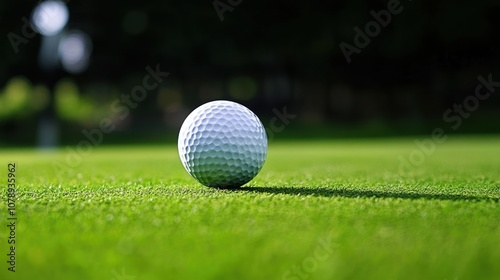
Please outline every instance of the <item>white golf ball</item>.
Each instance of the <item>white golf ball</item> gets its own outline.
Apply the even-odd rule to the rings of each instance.
[[[209,187],[222,188],[233,188],[240,187],[254,178],[262,168],[267,155],[267,137],[264,127],[256,115],[246,107],[234,102],[220,100],[206,103],[193,111],[185,120],[180,130],[178,140],[178,150],[181,161],[188,173],[202,184]]]

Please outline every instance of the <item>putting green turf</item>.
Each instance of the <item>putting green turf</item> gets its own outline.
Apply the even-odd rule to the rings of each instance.
[[[98,147],[84,157],[78,166],[57,175],[53,167],[55,162],[64,163],[66,155],[64,149],[54,154],[27,150],[0,150],[1,167],[0,180],[7,181],[7,162],[14,161],[18,164],[16,175],[18,180],[17,263],[15,274],[7,271],[8,229],[4,225],[0,231],[1,279],[305,279],[494,279],[500,275],[500,136],[468,137],[450,136],[447,142],[437,145],[434,153],[426,157],[424,164],[411,168],[406,166],[400,175],[400,155],[407,158],[416,147],[412,139],[340,140],[271,142],[265,166],[257,178],[241,189],[233,191],[211,189],[201,186],[185,172],[178,158],[176,145],[116,147]],[[7,223],[6,197],[0,201],[2,225]]]

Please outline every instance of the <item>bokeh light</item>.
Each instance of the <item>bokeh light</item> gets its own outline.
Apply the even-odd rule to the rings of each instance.
[[[32,22],[36,28],[37,32],[45,36],[52,36],[57,34],[64,28],[68,21],[69,17],[69,13],[67,8],[64,2],[60,1],[52,1],[48,1],[42,2],[37,6],[35,8],[32,15]]]
[[[13,77],[7,84],[4,89],[2,93],[0,93],[0,119],[6,117],[13,116],[17,116],[17,117],[25,115],[28,113],[26,109],[28,107],[30,100],[31,89],[31,85],[29,81],[23,77]]]
[[[84,33],[80,31],[72,31],[62,38],[60,42],[58,51],[60,60],[62,65],[65,70],[71,73],[77,74],[82,72],[87,69],[89,62],[90,55],[92,51],[92,43],[90,38]]]
[[[57,115],[64,120],[76,121],[82,123],[86,123],[90,121],[92,117],[94,105],[89,99],[84,97],[81,93],[77,85],[72,81],[68,79],[60,80],[55,87],[55,103]]]

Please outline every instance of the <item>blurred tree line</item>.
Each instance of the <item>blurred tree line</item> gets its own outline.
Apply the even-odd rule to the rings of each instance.
[[[390,1],[218,1],[229,5],[239,3],[224,12],[222,22],[213,1],[157,1],[123,2],[89,1],[66,1],[70,12],[69,29],[79,29],[90,35],[94,45],[89,68],[77,76],[58,69],[58,80],[53,91],[46,87],[47,82],[37,63],[40,35],[34,36],[13,47],[12,34],[22,35],[34,6],[38,1],[0,1],[0,32],[4,38],[0,45],[0,130],[2,141],[17,134],[29,140],[37,117],[47,102],[48,94],[56,94],[56,111],[69,131],[78,132],[79,127],[92,127],[101,118],[109,115],[112,102],[142,82],[146,66],[159,65],[171,75],[118,126],[123,130],[138,129],[158,131],[168,128],[176,130],[189,111],[203,102],[215,99],[231,99],[247,105],[264,119],[273,117],[273,108],[285,108],[298,115],[296,124],[334,124],[352,126],[374,123],[374,127],[397,125],[392,130],[396,135],[399,129],[421,133],[428,127],[441,123],[443,112],[474,92],[478,76],[492,74],[494,80],[500,80],[500,35],[500,1],[479,0],[472,2],[444,0],[436,1],[400,1],[401,13],[393,14],[387,27],[380,26],[380,32],[348,63],[340,46],[342,42],[355,45],[355,27],[365,30],[366,24],[375,20],[371,11],[387,10]],[[494,94],[481,104],[471,121],[474,132],[499,132],[497,121],[500,116],[500,94]]]

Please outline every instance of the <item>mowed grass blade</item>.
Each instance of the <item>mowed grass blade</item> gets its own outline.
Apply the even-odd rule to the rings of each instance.
[[[260,174],[243,188],[232,191],[203,187],[187,174],[179,160],[176,145],[152,146],[97,147],[89,154],[72,163],[75,168],[61,168],[67,158],[65,150],[50,154],[25,149],[0,152],[3,166],[1,176],[5,178],[7,162],[14,161],[18,163],[18,216],[17,273],[11,273],[4,267],[0,273],[1,279],[494,279],[500,275],[500,144],[500,136],[473,137],[450,136],[446,143],[437,145],[433,153],[424,157],[424,162],[400,172],[401,160],[417,148],[412,139],[384,139],[272,142],[269,147],[268,158]],[[0,230],[3,252],[7,253],[7,231]],[[0,201],[2,217],[6,217],[6,198]]]

